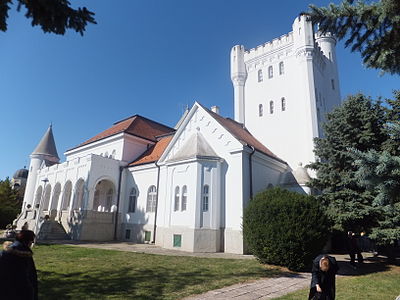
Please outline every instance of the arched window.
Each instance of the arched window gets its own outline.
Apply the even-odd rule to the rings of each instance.
[[[263,73],[261,69],[259,70],[258,71],[258,82],[262,82],[263,80]]]
[[[71,181],[68,181],[65,185],[64,190],[64,194],[62,202],[62,210],[67,210],[69,208],[72,191],[72,185]]]
[[[207,212],[209,208],[209,187],[208,185],[204,185],[203,188],[202,205],[202,210],[203,212]]]
[[[261,104],[259,104],[259,117],[262,117],[263,115],[263,105]]]
[[[282,97],[281,100],[281,110],[284,111],[286,110],[286,101],[284,97]]]
[[[137,199],[137,190],[134,188],[132,188],[129,197],[129,201],[128,212],[135,212],[136,205]]]
[[[106,198],[106,205],[105,210],[109,212],[111,211],[111,207],[113,198],[113,189],[111,188],[107,191]]]
[[[273,76],[273,68],[274,67],[270,66],[268,68],[268,78],[272,78]]]
[[[100,191],[98,190],[96,190],[94,194],[93,206],[93,210],[96,211],[98,211],[100,202]]]
[[[148,190],[147,199],[146,212],[155,212],[156,204],[157,190],[155,186],[153,185],[154,186],[150,186]]]
[[[36,192],[35,201],[35,209],[37,204],[38,205],[39,204],[42,197],[42,190],[43,190],[42,186],[39,186]]]
[[[73,208],[76,210],[82,210],[83,208],[84,189],[84,183],[83,179],[79,179],[77,183],[75,185],[75,193],[74,197]]]
[[[274,110],[274,105],[273,101],[270,101],[270,114],[273,114]]]
[[[180,190],[179,186],[176,186],[175,190],[174,203],[174,211],[178,211],[179,210],[180,194]]]
[[[49,209],[49,205],[51,193],[51,186],[49,183],[46,187],[44,195],[43,203],[42,208],[43,211],[48,211]]]
[[[285,63],[281,62],[279,64],[279,74],[282,75],[284,74],[284,64]]]
[[[182,200],[181,209],[182,211],[186,211],[187,207],[187,187],[185,184],[182,188]]]

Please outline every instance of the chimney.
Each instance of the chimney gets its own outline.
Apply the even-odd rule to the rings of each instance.
[[[220,108],[217,106],[213,106],[211,107],[211,111],[212,111],[217,114],[219,115],[220,113]]]

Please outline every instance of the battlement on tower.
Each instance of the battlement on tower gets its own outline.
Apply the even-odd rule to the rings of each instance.
[[[293,45],[293,32],[290,32],[286,34],[265,43],[254,48],[248,50],[246,49],[244,53],[244,57],[245,61],[247,61],[253,59],[262,55],[265,55],[282,49]]]

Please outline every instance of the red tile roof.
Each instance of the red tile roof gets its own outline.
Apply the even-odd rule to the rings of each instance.
[[[161,156],[173,137],[173,135],[172,135],[161,138],[155,145],[154,145],[147,150],[137,159],[128,165],[130,166],[134,166],[153,162],[158,161]]]
[[[139,115],[136,115],[120,121],[113,124],[113,126],[107,129],[86,141],[76,147],[68,150],[71,150],[91,143],[114,135],[122,132],[126,133],[145,139],[156,142],[157,140],[157,136],[176,131],[174,129],[159,123],[143,117]]]
[[[273,153],[265,146],[252,135],[242,124],[235,121],[229,118],[225,118],[217,114],[203,106],[202,107],[206,110],[227,130],[237,139],[244,145],[248,145],[254,147],[258,151],[263,153],[284,163],[287,163],[281,159]]]

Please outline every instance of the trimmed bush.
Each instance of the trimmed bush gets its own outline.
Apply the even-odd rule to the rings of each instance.
[[[272,188],[264,191],[256,195],[249,203],[244,213],[243,222],[243,232],[245,241],[249,248],[250,252],[258,258],[260,262],[288,267],[291,270],[295,271],[304,270],[311,265],[312,261],[321,251],[327,241],[329,226],[328,220],[319,203],[314,197],[284,190],[279,188]]]

